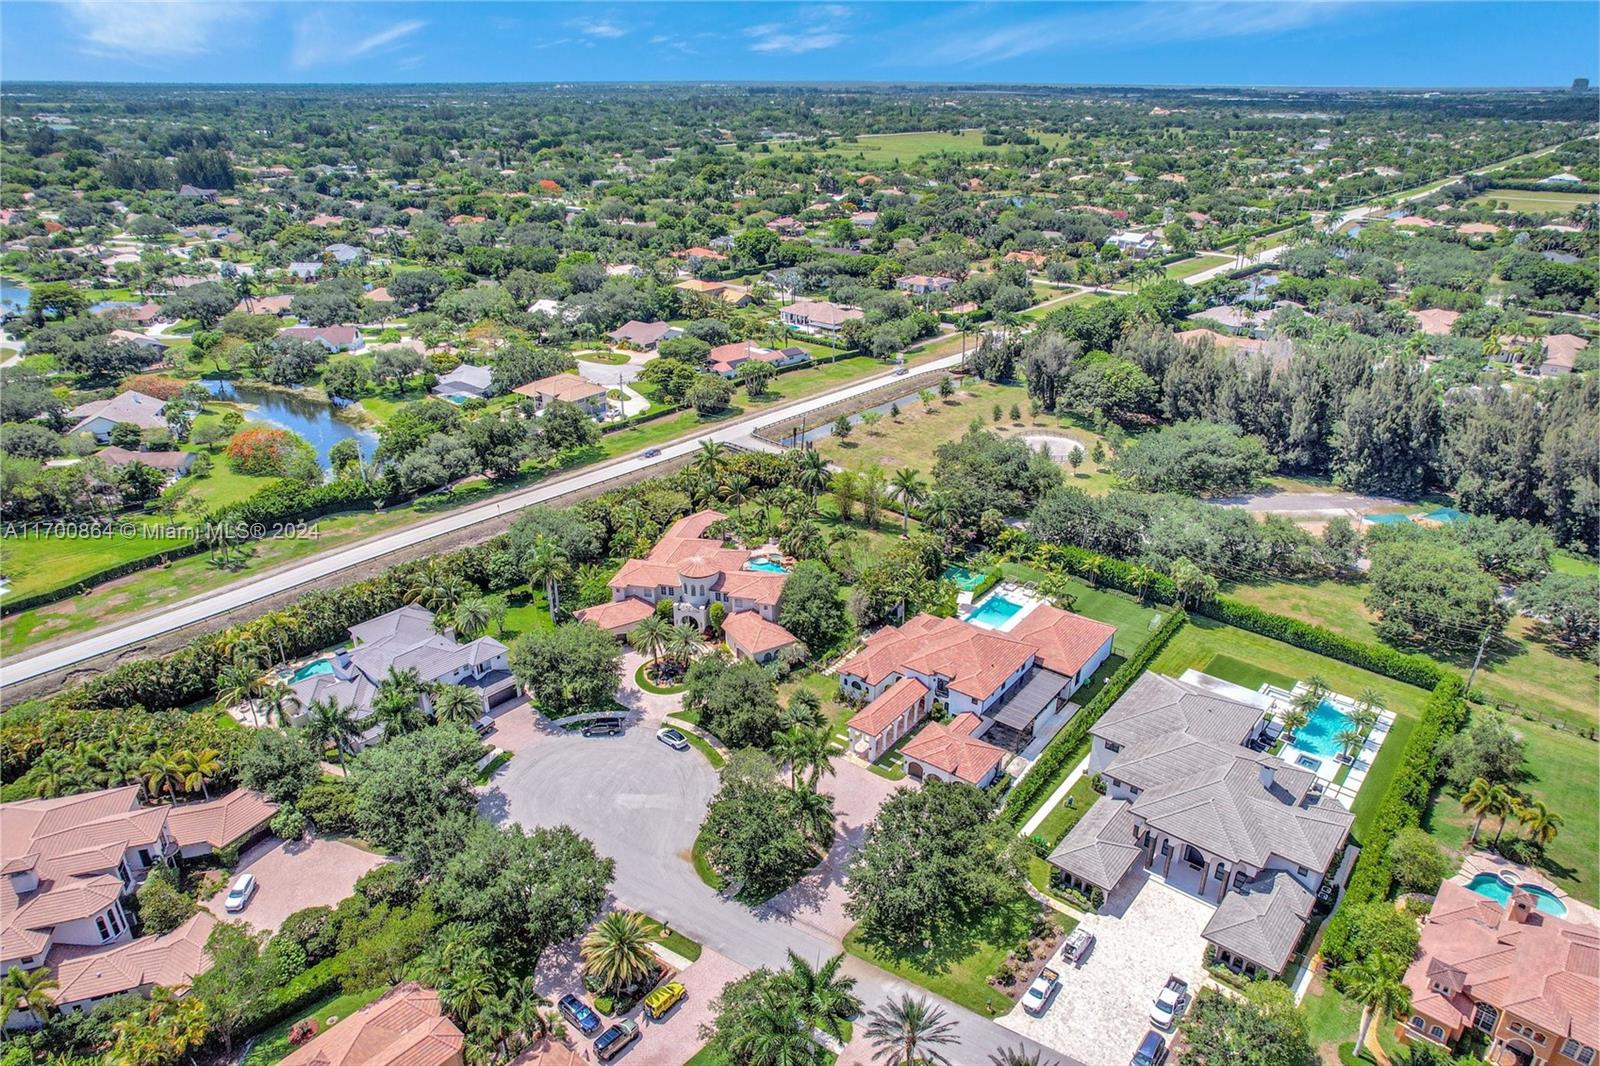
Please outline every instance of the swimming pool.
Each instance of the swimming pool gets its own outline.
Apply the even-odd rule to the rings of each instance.
[[[1384,525],[1405,523],[1411,520],[1408,514],[1394,514],[1368,514],[1362,516],[1367,523]]]
[[[1506,880],[1493,873],[1484,872],[1475,875],[1466,886],[1469,890],[1503,905],[1509,900],[1514,889]],[[1536,909],[1556,917],[1566,916],[1567,908],[1561,900],[1548,890],[1530,883],[1521,883],[1518,887],[1534,896]]]
[[[298,668],[290,677],[291,683],[296,683],[312,677],[333,672],[333,664],[329,658],[319,658]]]
[[[1337,739],[1338,735],[1351,727],[1352,719],[1328,699],[1324,699],[1310,716],[1306,724],[1295,732],[1292,746],[1301,751],[1326,758],[1333,758],[1344,752],[1345,748]]]
[[[964,591],[971,592],[984,582],[986,575],[972,571],[959,565],[951,565],[946,568],[941,575],[942,579],[951,581]]]
[[[769,558],[747,560],[744,566],[745,570],[771,573],[787,573],[787,569],[779,561]]]
[[[983,599],[972,612],[967,615],[965,620],[971,624],[985,628],[1000,629],[1023,609],[1023,605],[997,593]]]

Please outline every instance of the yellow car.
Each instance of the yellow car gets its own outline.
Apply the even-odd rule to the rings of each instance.
[[[653,1020],[660,1021],[686,994],[685,986],[681,982],[672,981],[657,987],[644,999],[644,1011]]]

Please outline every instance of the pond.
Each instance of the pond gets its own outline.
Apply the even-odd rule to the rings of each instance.
[[[0,276],[0,315],[20,313],[27,310],[30,299],[31,291],[27,285],[15,279]]]
[[[362,430],[335,415],[335,409],[329,404],[291,393],[217,379],[206,379],[200,383],[217,398],[247,405],[246,420],[292,431],[306,439],[314,448],[319,462],[326,470],[329,466],[328,454],[334,445],[345,439],[355,439],[363,459],[370,459],[379,441],[376,434]]]

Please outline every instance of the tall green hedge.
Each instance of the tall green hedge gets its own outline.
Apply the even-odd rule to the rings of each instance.
[[[1116,670],[1106,684],[1048,744],[1028,772],[1009,794],[1002,816],[1018,830],[1040,803],[1054,790],[1069,771],[1072,758],[1099,717],[1127,691],[1172,637],[1188,620],[1186,613],[1178,608],[1171,613],[1137,651]]]
[[[1345,961],[1350,932],[1350,915],[1359,905],[1387,898],[1394,882],[1388,851],[1391,842],[1401,830],[1419,825],[1428,807],[1439,776],[1438,753],[1464,725],[1468,715],[1462,679],[1451,674],[1441,678],[1426,701],[1420,721],[1406,745],[1400,765],[1384,793],[1370,829],[1359,843],[1362,849],[1339,906],[1325,928],[1321,952],[1335,965]]]

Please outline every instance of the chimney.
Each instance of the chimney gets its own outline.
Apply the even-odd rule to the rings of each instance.
[[[1536,907],[1536,902],[1532,894],[1519,888],[1513,891],[1506,904],[1504,915],[1505,920],[1519,924],[1526,924]]]
[[[1269,791],[1274,787],[1275,781],[1275,770],[1269,761],[1262,761],[1258,766],[1258,771],[1259,781],[1262,788]]]

